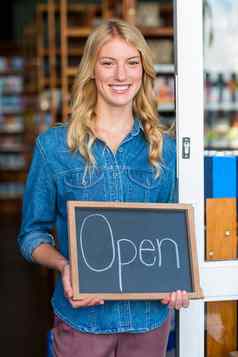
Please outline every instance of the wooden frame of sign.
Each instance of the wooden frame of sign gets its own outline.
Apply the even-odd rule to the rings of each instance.
[[[73,291],[73,299],[95,296],[107,300],[145,300],[160,299],[168,295],[168,293],[177,290],[187,290],[190,299],[203,298],[200,286],[195,237],[193,205],[185,204],[124,203],[112,202],[68,201],[67,206],[68,213],[69,249]]]

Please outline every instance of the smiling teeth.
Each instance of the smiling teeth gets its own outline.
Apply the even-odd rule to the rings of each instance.
[[[111,85],[111,88],[117,90],[121,91],[126,90],[129,88],[129,85]]]

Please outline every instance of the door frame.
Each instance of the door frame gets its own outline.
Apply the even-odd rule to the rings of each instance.
[[[204,77],[203,54],[203,0],[194,1],[188,0],[174,0],[175,64],[176,106],[177,150],[177,167],[179,202],[193,204],[195,211],[195,222],[200,278],[204,296],[204,300],[192,300],[189,308],[179,311],[179,357],[192,357],[204,357],[205,321],[205,302],[213,301],[238,300],[238,260],[209,262],[205,261],[204,209],[204,130]],[[190,138],[190,158],[183,158],[183,138]]]

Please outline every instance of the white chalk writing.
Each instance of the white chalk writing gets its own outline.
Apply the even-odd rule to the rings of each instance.
[[[122,277],[123,267],[132,264],[136,259],[138,255],[140,263],[147,267],[151,267],[155,265],[158,257],[158,267],[161,268],[163,263],[162,253],[168,246],[174,248],[176,260],[176,265],[177,269],[181,268],[180,264],[180,260],[178,244],[171,238],[164,238],[160,240],[158,238],[154,238],[156,245],[154,244],[152,239],[145,239],[141,241],[138,248],[137,247],[134,241],[127,238],[117,239],[115,248],[115,244],[113,232],[111,225],[109,221],[104,215],[100,214],[91,214],[84,218],[80,231],[80,244],[83,260],[89,269],[95,272],[103,272],[109,270],[113,265],[115,261],[115,257],[117,256],[118,272],[119,287],[121,292],[123,291],[123,281]],[[107,228],[108,228],[111,251],[111,258],[110,262],[102,268],[98,268],[94,266],[92,262],[90,263],[88,262],[88,258],[85,253],[86,238],[87,234],[86,233],[84,237],[84,231],[86,224],[94,225],[93,221],[95,217],[102,219],[102,224],[106,224]],[[126,260],[122,253],[124,246],[124,252],[127,251],[127,258]],[[132,255],[128,256],[128,251]]]
[[[80,233],[80,245],[82,253],[83,258],[85,263],[90,270],[97,272],[102,272],[107,270],[110,269],[114,262],[115,258],[115,250],[114,239],[112,230],[111,226],[109,222],[105,216],[100,214],[92,214],[84,218],[81,228]],[[84,227],[87,221],[91,218],[91,219],[95,217],[99,217],[103,219],[106,223],[110,233],[110,235],[112,246],[112,256],[110,264],[109,264],[104,268],[97,269],[93,267],[90,265],[89,264],[86,258],[83,245],[83,233]]]

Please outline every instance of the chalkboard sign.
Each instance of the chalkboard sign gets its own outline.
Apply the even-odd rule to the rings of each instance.
[[[170,292],[180,289],[188,291],[190,298],[198,298],[202,296],[200,286],[194,232],[193,209],[191,205],[179,204],[158,204],[72,201],[68,202],[69,247],[73,289],[75,299],[94,295],[101,298],[111,300],[148,299],[156,299],[164,297]]]

